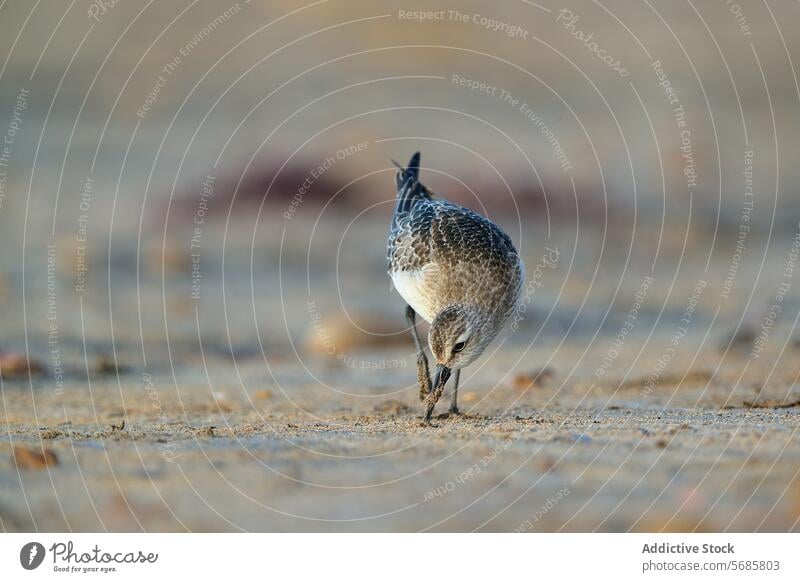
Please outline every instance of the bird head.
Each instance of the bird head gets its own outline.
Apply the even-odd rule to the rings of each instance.
[[[492,338],[487,336],[484,332],[486,321],[477,307],[471,305],[455,304],[449,306],[440,312],[432,321],[429,334],[429,343],[431,351],[436,361],[436,376],[438,380],[433,384],[445,383],[452,370],[467,366],[479,357]]]

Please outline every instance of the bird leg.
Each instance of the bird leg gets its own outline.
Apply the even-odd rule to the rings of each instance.
[[[406,309],[406,318],[411,328],[417,353],[417,369],[419,388],[419,397],[422,402],[432,389],[428,361],[421,343],[415,321],[416,314],[413,308],[409,305]]]
[[[460,414],[457,404],[457,398],[460,376],[460,369],[456,369],[454,375],[454,385],[452,398],[451,403],[449,409],[449,414],[456,415]]]

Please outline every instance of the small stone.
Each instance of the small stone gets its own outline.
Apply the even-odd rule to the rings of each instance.
[[[518,390],[527,390],[534,387],[544,385],[546,382],[554,377],[554,371],[548,367],[530,372],[523,372],[516,375],[512,381],[514,388]]]
[[[405,414],[411,411],[411,408],[403,402],[396,400],[387,400],[375,406],[374,411],[379,414]]]
[[[100,375],[117,375],[126,371],[124,367],[115,362],[114,359],[104,354],[100,354],[95,361],[95,372]]]
[[[55,466],[59,463],[57,455],[51,450],[43,447],[38,449],[27,447],[20,445],[13,446],[12,460],[19,469],[41,469],[50,466]]]
[[[12,352],[0,352],[0,375],[5,379],[18,379],[26,377],[30,372],[30,375],[38,375],[44,372],[44,366],[37,361],[29,359],[23,354]]]
[[[345,314],[329,313],[320,310],[312,313],[306,343],[308,349],[316,354],[343,360],[350,356],[350,352],[359,349],[411,344],[411,334],[404,330],[405,325],[399,313],[394,316],[378,312],[358,312],[349,317]],[[382,369],[382,367],[392,367],[395,363],[390,360],[377,365],[375,369]]]
[[[466,404],[473,403],[479,400],[479,395],[475,392],[470,391],[465,393],[461,397],[461,401]]]
[[[212,395],[216,406],[220,411],[225,412],[229,412],[233,410],[233,408],[229,402],[228,402],[225,394],[221,392],[214,392]]]

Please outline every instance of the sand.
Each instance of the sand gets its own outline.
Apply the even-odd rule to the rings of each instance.
[[[177,370],[178,391],[171,376],[98,377],[91,383],[68,383],[61,395],[41,383],[4,383],[3,413],[8,425],[8,441],[0,446],[0,516],[4,530],[221,531],[780,531],[797,530],[800,517],[799,394],[788,388],[771,401],[751,388],[732,393],[728,384],[690,378],[685,384],[658,385],[647,395],[642,387],[570,383],[558,372],[547,384],[520,390],[510,380],[491,385],[504,366],[496,362],[464,377],[461,416],[438,415],[432,427],[423,427],[409,369],[388,373],[369,392],[348,396],[314,384],[280,387],[264,379],[270,390],[243,390],[233,374],[210,387],[201,381],[181,381],[193,372]],[[10,443],[31,450],[52,452],[58,461],[16,469]],[[263,373],[263,365],[253,361],[240,364],[239,375],[253,379]],[[291,360],[271,366],[274,375],[292,372]],[[556,370],[568,370],[569,355],[550,364]],[[502,362],[521,354],[506,349]],[[342,374],[334,367],[322,379]],[[403,389],[390,394],[395,379]]]
[[[32,268],[28,298],[28,349],[42,371],[32,376],[7,369],[2,384],[2,416],[6,433],[0,447],[0,526],[7,531],[790,531],[800,524],[800,391],[793,327],[779,320],[756,358],[753,333],[730,340],[732,330],[748,331],[748,319],[736,328],[739,292],[720,308],[720,279],[712,269],[698,295],[698,267],[689,256],[678,273],[657,271],[648,285],[648,245],[641,245],[618,278],[612,270],[592,283],[589,275],[598,262],[591,245],[573,251],[569,232],[546,243],[561,250],[558,262],[534,272],[546,245],[533,237],[523,245],[529,276],[540,282],[525,313],[462,378],[460,417],[448,417],[446,392],[432,427],[423,426],[415,379],[413,347],[403,324],[401,303],[385,278],[381,246],[366,245],[384,232],[377,221],[349,231],[341,246],[361,249],[357,263],[345,256],[336,267],[334,244],[315,246],[306,273],[306,224],[260,244],[251,289],[247,232],[229,244],[225,277],[217,271],[219,245],[208,237],[200,300],[191,299],[192,278],[185,249],[172,251],[163,281],[159,276],[161,255],[142,267],[138,290],[132,269],[112,264],[111,317],[102,260],[91,263],[90,277],[99,292],[70,293],[70,277],[58,276],[58,360],[47,340],[46,271]],[[11,317],[5,332],[5,353],[25,354],[21,320]],[[315,233],[322,242],[342,235],[342,222],[331,219]],[[283,256],[282,277],[276,282],[276,256]],[[781,269],[781,255],[766,268]],[[752,265],[741,264],[742,282]],[[620,337],[625,321],[635,323]],[[609,265],[624,264],[610,255]]]

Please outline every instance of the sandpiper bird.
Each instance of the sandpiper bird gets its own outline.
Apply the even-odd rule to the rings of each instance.
[[[450,413],[458,414],[457,397],[460,369],[476,360],[505,324],[520,296],[524,274],[524,266],[510,239],[496,224],[470,210],[444,200],[433,198],[432,192],[419,181],[420,153],[416,152],[405,169],[400,166],[396,178],[397,199],[387,243],[388,271],[395,287],[407,304],[406,316],[411,328],[417,352],[417,372],[420,389],[420,399],[425,405],[425,424],[429,423],[434,408],[452,371],[455,377]],[[430,323],[429,346],[436,363],[435,377],[431,384],[428,361],[415,324],[416,313]]]

